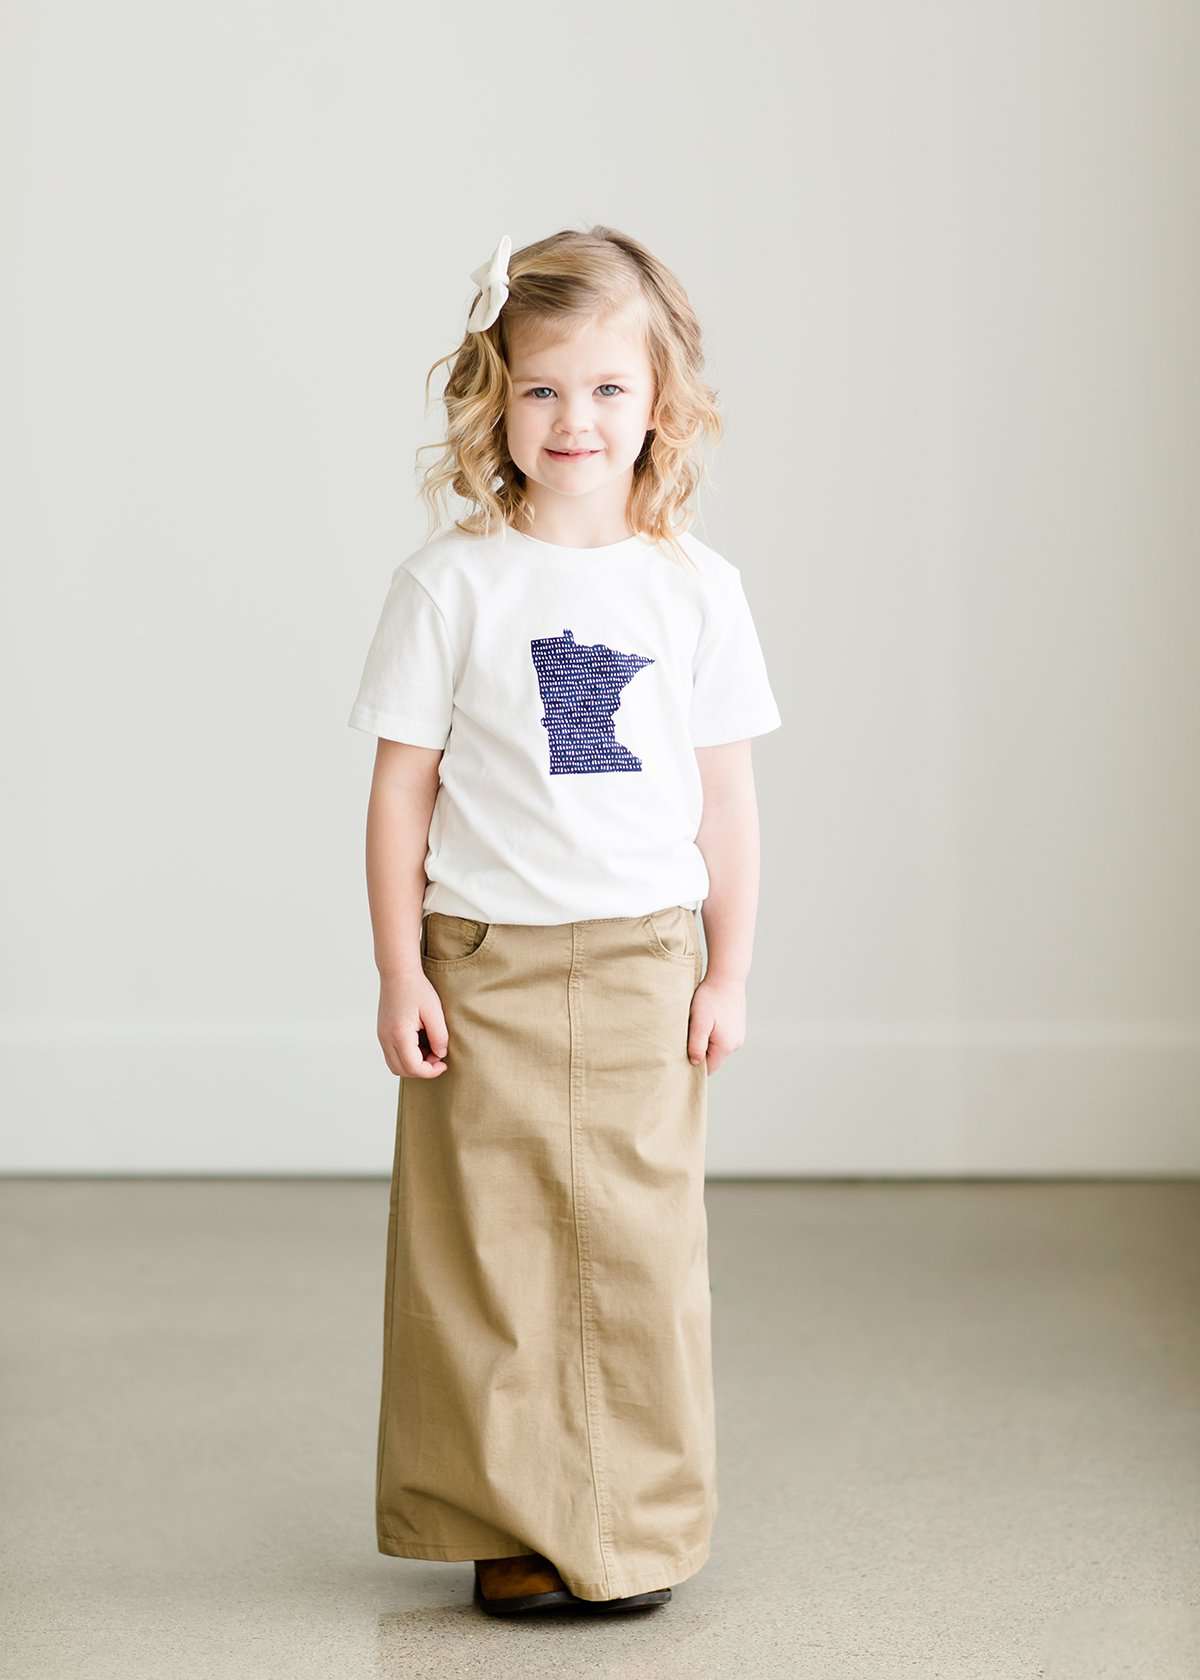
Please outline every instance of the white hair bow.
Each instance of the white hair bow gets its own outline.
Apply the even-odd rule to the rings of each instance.
[[[473,272],[469,278],[480,288],[481,295],[472,308],[466,329],[471,332],[484,331],[493,324],[509,295],[507,266],[512,247],[511,236],[503,235],[489,261]]]

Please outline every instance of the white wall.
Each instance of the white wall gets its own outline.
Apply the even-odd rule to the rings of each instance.
[[[1160,1173],[1200,1168],[1197,666],[1197,11],[1182,4],[763,4],[732,23],[727,9],[389,6],[9,0],[1,56],[3,333],[5,850],[1,1169],[29,1171],[386,1172],[398,1086],[379,1054],[361,845],[373,744],[344,724],[391,567],[424,538],[412,454],[438,427],[422,410],[425,370],[458,340],[476,267],[506,230],[518,246],[561,226],[610,221],[650,243],[680,274],[701,314],[728,427],[697,531],[743,568],[786,724],[755,747],[764,838],[762,899],[747,1045],[711,1082],[710,1171],[739,1173]]]

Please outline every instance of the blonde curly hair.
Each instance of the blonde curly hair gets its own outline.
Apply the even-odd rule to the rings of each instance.
[[[443,451],[423,476],[419,490],[430,515],[430,536],[448,523],[443,508],[447,489],[473,505],[465,518],[453,521],[454,528],[472,534],[489,534],[500,524],[520,528],[534,518],[523,476],[507,449],[504,418],[510,397],[509,344],[518,326],[560,337],[590,318],[611,316],[633,302],[639,304],[655,386],[654,423],[635,462],[626,515],[631,530],[667,547],[687,567],[692,561],[674,538],[690,526],[695,511],[687,507],[706,470],[697,448],[706,433],[716,442],[723,432],[715,392],[701,378],[703,363],[700,326],[684,290],[674,275],[637,240],[608,226],[596,225],[584,231],[565,229],[511,253],[508,268],[509,296],[494,323],[484,331],[465,331],[457,349],[433,363],[426,378],[426,407],[433,373],[448,362],[450,370],[443,396],[449,436],[419,449]]]

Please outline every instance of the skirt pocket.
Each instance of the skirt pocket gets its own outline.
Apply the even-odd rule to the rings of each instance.
[[[491,944],[497,924],[440,912],[428,912],[423,919],[421,943],[422,960],[438,967],[460,967],[479,959]]]
[[[655,955],[683,963],[694,963],[699,951],[699,936],[695,911],[683,905],[674,905],[655,910],[644,917],[643,923],[650,948]]]

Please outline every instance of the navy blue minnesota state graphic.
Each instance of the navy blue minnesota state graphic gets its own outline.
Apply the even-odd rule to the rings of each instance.
[[[544,709],[541,721],[548,734],[550,774],[604,773],[642,770],[642,761],[616,738],[614,720],[625,687],[642,668],[655,662],[651,657],[617,651],[603,644],[576,644],[572,630],[565,627],[561,635],[531,640],[530,647]]]

